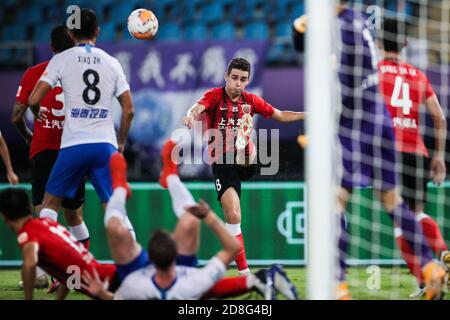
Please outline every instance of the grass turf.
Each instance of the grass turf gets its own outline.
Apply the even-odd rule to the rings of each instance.
[[[349,268],[348,278],[353,299],[358,300],[378,300],[409,299],[409,294],[415,290],[416,286],[413,278],[405,268],[379,268],[379,280],[373,277],[366,267]],[[20,279],[20,269],[0,269],[0,300],[14,300],[23,298],[23,293],[18,287],[18,283]],[[303,268],[286,268],[288,275],[297,288],[301,298],[304,299],[306,295],[306,270]],[[46,294],[45,290],[35,290],[34,295],[34,299],[41,300],[53,300],[55,295]],[[79,293],[72,291],[66,298],[72,300],[88,300],[91,299]],[[262,299],[255,293],[249,293],[235,299]],[[232,269],[227,272],[227,276],[237,276],[237,271]],[[257,270],[254,267],[253,271]]]

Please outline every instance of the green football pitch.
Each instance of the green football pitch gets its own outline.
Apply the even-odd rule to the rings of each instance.
[[[415,291],[415,285],[414,280],[406,268],[383,268],[377,269],[379,277],[375,277],[372,271],[365,267],[354,267],[349,269],[348,278],[353,299],[358,300],[385,300],[410,299],[408,295]],[[0,269],[0,300],[23,299],[23,293],[18,287],[18,283],[20,279],[20,269]],[[286,268],[288,275],[296,286],[299,292],[300,298],[304,299],[306,295],[306,270],[303,268]],[[53,300],[55,295],[46,294],[45,290],[35,290],[34,299],[43,300]],[[86,300],[90,298],[75,292],[71,292],[67,299],[76,300]],[[249,293],[235,299],[262,299],[255,293]],[[237,271],[232,269],[227,272],[228,277],[237,275]],[[258,269],[253,268],[254,271]],[[283,299],[283,297],[278,298]]]

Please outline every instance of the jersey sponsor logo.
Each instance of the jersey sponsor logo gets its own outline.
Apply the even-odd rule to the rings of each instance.
[[[396,127],[410,129],[417,129],[418,126],[417,125],[416,119],[406,118],[398,117],[394,117],[393,120],[393,126]]]
[[[22,244],[28,241],[29,238],[27,232],[23,232],[20,234],[19,235],[17,239],[19,244]]]
[[[109,111],[109,110],[105,109],[85,108],[74,108],[71,110],[71,114],[70,114],[72,118],[89,119],[106,119],[108,115]]]

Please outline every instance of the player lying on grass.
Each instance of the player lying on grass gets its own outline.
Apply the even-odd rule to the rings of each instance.
[[[163,170],[161,178],[167,182],[175,213],[179,219],[173,235],[159,229],[152,235],[147,252],[132,238],[124,222],[127,214],[125,204],[129,191],[126,179],[126,163],[122,155],[118,153],[112,156],[111,166],[114,192],[106,208],[105,224],[112,257],[118,265],[118,270],[123,283],[114,294],[106,289],[102,280],[95,272],[85,274],[84,281],[88,285],[84,288],[93,295],[106,299],[196,299],[213,297],[222,298],[234,296],[255,290],[263,294],[267,300],[276,297],[274,289],[281,292],[290,300],[298,297],[295,289],[280,266],[276,265],[268,269],[260,270],[257,274],[246,277],[222,278],[229,263],[233,261],[240,245],[228,231],[223,223],[209,207],[206,203],[196,204],[191,194],[178,177],[176,164],[171,161],[171,154],[175,144],[169,140],[163,148]],[[198,249],[200,237],[200,218],[217,235],[223,247],[204,268],[195,268],[197,264],[196,253]]]
[[[80,285],[82,271],[96,269],[101,279],[113,279],[116,271],[116,266],[111,264],[101,264],[95,260],[91,253],[85,248],[83,244],[77,241],[67,229],[49,218],[32,218],[32,205],[25,190],[8,188],[0,192],[0,214],[3,220],[18,236],[18,242],[21,249],[23,258],[22,275],[25,299],[33,299],[33,294],[37,265],[61,283],[56,292],[57,299],[64,299],[68,292],[68,287],[84,292]]]

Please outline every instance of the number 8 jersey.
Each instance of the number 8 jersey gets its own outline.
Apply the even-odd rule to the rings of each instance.
[[[393,128],[394,128],[396,140],[396,149],[401,152],[414,153],[428,157],[428,152],[420,133],[419,124],[419,107],[429,98],[436,95],[426,75],[415,67],[411,65],[387,59],[383,59],[378,65],[378,70],[380,91],[384,98],[385,103],[391,115]]]
[[[129,89],[123,70],[117,59],[111,56],[104,51],[91,45],[87,44],[74,47],[54,56],[50,61],[40,80],[45,81],[53,88],[60,82],[64,92],[65,116],[65,123],[61,141],[61,148],[82,144],[99,143],[109,143],[117,148],[117,142],[112,114],[113,100]]]

